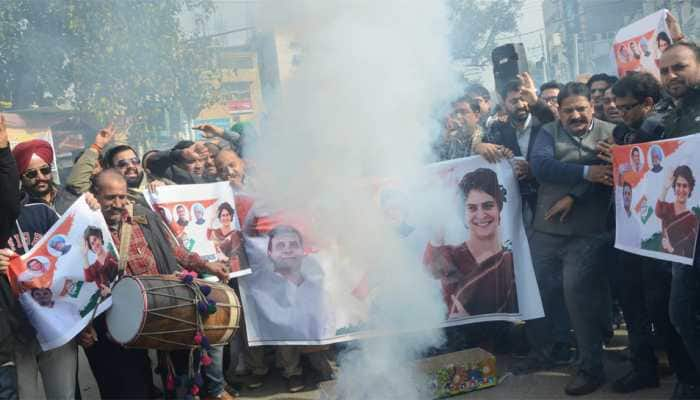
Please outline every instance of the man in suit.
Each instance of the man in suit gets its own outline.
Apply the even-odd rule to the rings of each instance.
[[[535,139],[543,125],[554,120],[554,114],[547,104],[537,98],[534,82],[526,72],[519,79],[510,81],[505,85],[501,94],[504,107],[508,115],[506,122],[495,122],[492,126],[484,141],[489,143],[503,146],[512,152],[514,170],[520,182],[520,189],[523,201],[523,213],[526,226],[530,225],[535,205],[538,185],[530,167],[530,155],[534,147]]]

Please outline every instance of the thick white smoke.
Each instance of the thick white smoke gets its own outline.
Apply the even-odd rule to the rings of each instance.
[[[371,282],[380,288],[369,324],[379,330],[411,330],[420,332],[392,338],[365,341],[343,356],[337,391],[345,398],[419,398],[412,370],[398,370],[428,347],[440,344],[442,338],[439,330],[431,329],[444,320],[445,308],[437,284],[428,278],[416,249],[406,249],[378,212],[374,195],[366,183],[370,177],[416,176],[431,156],[431,142],[438,130],[440,105],[454,99],[459,86],[450,67],[447,39],[447,18],[445,6],[441,1],[412,2],[401,0],[272,0],[261,3],[259,23],[280,33],[293,36],[302,48],[301,61],[275,101],[269,104],[264,129],[251,158],[258,177],[258,191],[276,207],[302,209],[314,223],[315,235],[336,246],[337,259],[332,264],[350,274],[356,269],[371,270]],[[436,218],[440,211],[427,204],[412,218],[418,223]]]

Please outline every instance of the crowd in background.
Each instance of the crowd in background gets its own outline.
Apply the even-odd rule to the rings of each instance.
[[[519,360],[511,365],[514,373],[528,373],[573,364],[576,372],[564,389],[569,396],[593,393],[605,383],[604,348],[623,316],[628,331],[631,369],[612,383],[613,391],[627,393],[659,386],[657,347],[664,349],[677,379],[673,399],[700,399],[700,273],[697,265],[684,266],[614,250],[615,214],[613,195],[612,148],[619,146],[700,133],[700,47],[677,36],[660,58],[660,81],[648,72],[632,73],[620,78],[598,73],[576,82],[546,82],[538,88],[527,72],[502,86],[498,106],[488,90],[478,84],[470,85],[454,103],[434,149],[439,161],[479,155],[491,162],[509,160],[519,181],[525,227],[546,317],[525,323],[521,342],[513,339],[511,323],[488,324],[487,333],[497,339],[491,351],[510,351]],[[252,129],[229,131],[209,125],[195,127],[209,140],[197,142],[181,141],[169,150],[152,150],[142,154],[128,144],[112,145],[115,130],[106,126],[77,159],[64,186],[55,185],[52,173],[53,151],[49,143],[38,139],[10,147],[4,120],[0,124],[0,268],[5,272],[11,259],[28,251],[80,195],[88,192],[87,203],[102,212],[118,247],[125,223],[132,227],[126,272],[132,275],[173,273],[179,266],[192,271],[212,273],[228,281],[228,265],[207,261],[171,240],[161,219],[149,209],[143,194],[160,186],[226,181],[239,193],[250,189],[245,156],[246,141],[256,136]],[[37,398],[39,373],[48,398],[72,399],[80,396],[77,379],[78,346],[84,347],[103,398],[152,398],[177,396],[166,383],[162,391],[153,383],[152,370],[157,369],[146,350],[126,349],[107,339],[104,318],[99,317],[72,342],[51,351],[42,351],[5,278],[0,279],[0,398]],[[267,354],[275,357],[292,393],[303,389],[307,384],[332,378],[327,349],[305,352],[295,346],[278,346]],[[252,389],[262,387],[271,365],[264,350],[251,351],[245,344],[243,329],[236,340],[241,344],[229,368],[248,376],[247,386]],[[229,352],[218,349],[206,374],[202,398],[232,398],[233,389],[225,381]],[[449,350],[475,344],[473,326],[447,330]],[[668,188],[675,191],[682,183],[692,193],[696,181],[680,170]],[[302,367],[302,355],[310,360],[311,369]]]

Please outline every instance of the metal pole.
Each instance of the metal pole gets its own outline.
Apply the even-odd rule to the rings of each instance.
[[[544,74],[544,80],[545,82],[549,81],[549,75],[548,71],[549,67],[549,62],[548,51],[544,38],[544,34],[540,32],[540,40],[542,48],[543,48],[544,62],[543,70]]]
[[[579,56],[578,37],[578,33],[573,33],[574,45],[574,80],[577,78],[580,73]]]

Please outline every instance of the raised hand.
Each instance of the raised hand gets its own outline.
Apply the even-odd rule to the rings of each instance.
[[[112,141],[116,133],[112,123],[111,122],[108,126],[100,130],[96,135],[94,143],[98,148],[103,149]]]
[[[224,129],[220,127],[213,125],[207,124],[199,125],[192,128],[192,129],[201,131],[206,138],[223,137],[224,133]]]
[[[527,101],[529,105],[533,105],[538,101],[537,93],[537,89],[533,79],[528,72],[524,72],[518,75],[518,77],[522,85],[521,90],[521,94],[526,101]]]

